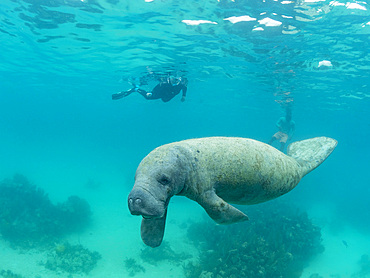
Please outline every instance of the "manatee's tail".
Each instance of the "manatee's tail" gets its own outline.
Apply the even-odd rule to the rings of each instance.
[[[287,150],[287,154],[296,160],[302,166],[303,170],[303,176],[310,172],[320,165],[332,152],[337,145],[337,141],[331,138],[325,137],[318,137],[314,138],[295,142],[289,145]]]

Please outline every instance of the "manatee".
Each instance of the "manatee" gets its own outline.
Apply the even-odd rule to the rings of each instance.
[[[248,216],[230,204],[250,205],[265,202],[278,197],[292,190],[304,176],[320,165],[331,153],[337,145],[337,140],[325,137],[318,137],[292,143],[288,147],[286,155],[268,144],[251,139],[230,137],[210,137],[206,138],[191,139],[160,146],[149,153],[140,163],[136,171],[134,186],[128,197],[128,206],[132,215],[142,215],[141,236],[144,243],[149,246],[156,247],[160,245],[164,235],[167,210],[171,198],[175,195],[184,196],[195,201],[202,206],[210,217],[219,224],[230,224],[248,220]]]

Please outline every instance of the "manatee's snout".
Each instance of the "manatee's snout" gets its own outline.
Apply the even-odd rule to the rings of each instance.
[[[148,218],[155,217],[159,217],[163,216],[164,210],[159,202],[146,190],[139,188],[134,188],[130,193],[128,197],[128,205],[131,215],[141,215]]]
[[[144,192],[143,190],[132,190],[128,196],[128,207],[132,215],[141,215],[143,210],[145,206],[145,201],[147,197]]]

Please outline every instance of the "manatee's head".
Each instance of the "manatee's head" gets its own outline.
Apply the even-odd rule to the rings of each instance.
[[[186,160],[186,156],[182,153],[180,148],[173,146],[165,145],[154,150],[142,160],[136,172],[134,186],[128,197],[128,206],[132,215],[141,215],[143,219],[141,227],[141,233],[143,241],[148,245],[154,247],[159,246],[163,238],[167,208],[171,197],[181,192],[184,186],[188,171]]]

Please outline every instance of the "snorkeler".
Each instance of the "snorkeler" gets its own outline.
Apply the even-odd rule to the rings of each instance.
[[[160,99],[164,102],[168,102],[172,99],[182,91],[182,96],[181,101],[184,102],[186,95],[188,82],[187,78],[183,77],[176,78],[171,76],[165,79],[160,80],[160,83],[154,87],[152,91],[150,92],[140,89],[138,85],[133,84],[133,88],[127,91],[123,91],[112,95],[112,100],[117,100],[127,96],[134,92],[138,92],[141,95],[148,100],[153,100]]]
[[[285,145],[287,141],[291,139],[294,134],[295,128],[295,122],[291,120],[292,116],[291,109],[287,107],[286,112],[286,116],[279,119],[276,124],[279,130],[278,132],[274,134],[268,143],[269,144],[271,145],[275,140],[279,140],[280,142],[280,151],[284,152]]]

